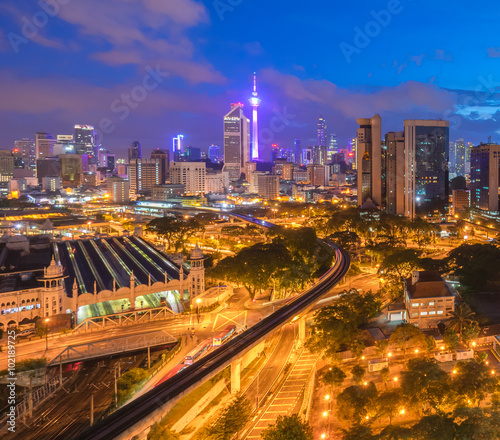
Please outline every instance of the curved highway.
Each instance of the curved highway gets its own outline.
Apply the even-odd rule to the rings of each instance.
[[[326,242],[335,251],[335,264],[319,279],[318,283],[306,290],[280,309],[260,322],[231,340],[203,358],[152,390],[116,411],[100,422],[79,435],[75,440],[90,440],[130,439],[142,420],[148,418],[164,404],[175,402],[197,383],[212,377],[236,359],[247,352],[276,329],[308,310],[313,304],[332,289],[345,276],[350,266],[350,258],[347,252],[332,243]],[[249,217],[237,216],[247,221],[254,222],[265,227],[275,226],[273,224]]]

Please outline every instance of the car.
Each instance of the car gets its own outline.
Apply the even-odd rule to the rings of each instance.
[[[36,333],[34,329],[26,329],[24,330],[23,330],[16,336],[21,337],[25,337],[30,336]]]

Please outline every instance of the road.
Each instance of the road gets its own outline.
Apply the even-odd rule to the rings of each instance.
[[[48,338],[48,351],[46,351],[46,341],[37,337],[32,341],[22,340],[16,342],[16,361],[18,362],[24,359],[45,357],[51,360],[68,346],[82,344],[131,335],[163,330],[177,337],[184,335],[191,328],[195,327],[198,338],[208,337],[225,323],[228,325],[236,323],[241,326],[251,326],[272,313],[272,307],[247,310],[245,316],[237,316],[236,310],[244,310],[244,304],[249,295],[241,290],[236,293],[229,301],[229,308],[221,313],[210,315],[203,315],[198,324],[196,315],[173,317],[167,320],[136,324],[79,334],[58,335]],[[7,349],[0,353],[0,369],[7,368]],[[217,326],[209,325],[217,321]]]
[[[319,355],[313,355],[306,349],[302,350],[298,359],[294,362],[290,372],[281,383],[278,389],[271,397],[264,407],[252,421],[250,427],[242,437],[242,440],[259,440],[261,434],[270,424],[274,424],[278,416],[290,415],[294,413],[299,413],[303,401],[304,393],[309,381],[310,375],[316,363]]]

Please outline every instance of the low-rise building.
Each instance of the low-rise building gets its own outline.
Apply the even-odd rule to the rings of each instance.
[[[412,275],[405,282],[404,301],[406,309],[406,318],[407,322],[414,324],[423,329],[432,328],[436,328],[439,322],[444,321],[450,317],[454,311],[455,303],[455,298],[453,293],[439,273],[435,271],[413,271]]]

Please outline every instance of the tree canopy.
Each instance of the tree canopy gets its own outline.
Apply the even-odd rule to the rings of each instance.
[[[304,421],[296,413],[289,416],[278,416],[276,423],[268,426],[261,434],[261,440],[313,440],[313,430],[309,423]]]

